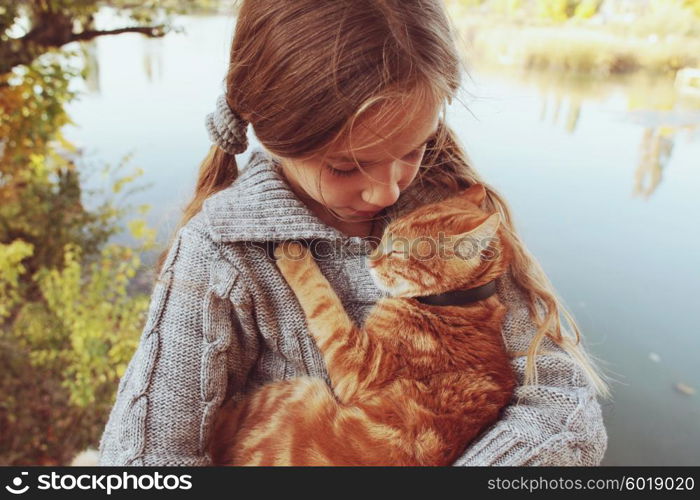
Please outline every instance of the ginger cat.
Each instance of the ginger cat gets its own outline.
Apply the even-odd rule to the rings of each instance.
[[[308,249],[297,242],[284,242],[274,250],[277,266],[296,295],[307,319],[308,328],[325,360],[332,388],[319,378],[303,377],[270,383],[249,394],[234,407],[223,406],[217,416],[209,450],[216,465],[372,466],[451,465],[475,437],[497,420],[510,399],[517,382],[502,340],[501,325],[506,308],[498,299],[493,281],[508,269],[512,251],[499,236],[500,214],[487,214],[479,208],[485,196],[484,186],[477,184],[448,199],[422,206],[387,225],[379,245],[368,257],[368,266],[378,286],[392,296],[381,298],[371,310],[362,329],[353,324],[333,289],[320,271]]]

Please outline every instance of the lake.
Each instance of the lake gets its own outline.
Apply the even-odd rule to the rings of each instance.
[[[458,133],[478,172],[509,200],[519,233],[542,265],[582,329],[586,344],[613,379],[614,401],[602,403],[610,442],[603,465],[700,465],[700,395],[690,393],[700,387],[700,195],[700,104],[682,96],[669,81],[654,79],[581,80],[523,74],[475,65],[462,95],[449,109],[448,122]],[[84,150],[85,172],[93,172],[104,163],[117,164],[128,152],[133,155],[124,172],[140,167],[146,172],[138,181],[151,187],[128,198],[128,203],[153,205],[147,219],[164,244],[179,219],[181,210],[192,194],[198,168],[210,145],[203,122],[221,91],[235,19],[219,16],[177,18],[186,31],[155,40],[131,34],[97,39],[89,48],[94,72],[83,88],[85,94],[67,109],[77,126],[65,128],[66,135]],[[103,182],[95,173],[87,181],[87,187],[97,187]],[[248,160],[249,152],[237,157],[241,166]]]

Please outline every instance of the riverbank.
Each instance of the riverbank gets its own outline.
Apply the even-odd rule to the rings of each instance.
[[[680,69],[700,67],[700,20],[691,19],[668,24],[647,22],[609,23],[596,23],[593,19],[582,22],[574,20],[561,24],[532,24],[474,13],[468,13],[455,20],[459,35],[465,47],[468,61],[531,69],[559,71],[594,76],[606,76],[644,72],[659,75],[673,76]]]

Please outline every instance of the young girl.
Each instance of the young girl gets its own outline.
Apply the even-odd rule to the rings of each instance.
[[[272,243],[295,239],[311,240],[315,258],[351,317],[360,325],[380,295],[364,263],[389,221],[422,204],[438,200],[478,182],[487,185],[486,208],[499,213],[516,250],[510,272],[498,281],[498,296],[508,309],[502,332],[520,383],[502,418],[476,439],[455,465],[599,465],[608,442],[596,394],[608,396],[607,386],[580,344],[577,324],[561,305],[542,270],[517,237],[506,202],[475,173],[443,116],[460,85],[461,66],[452,31],[440,0],[245,0],[242,4],[233,41],[225,93],[206,122],[214,145],[201,167],[195,195],[170,246],[159,261],[158,276],[140,343],[119,385],[117,397],[99,447],[102,465],[211,465],[207,449],[217,408],[268,382],[307,375],[329,379],[320,353],[309,335],[302,309],[269,255]],[[246,149],[246,125],[251,124],[262,146],[239,174],[235,156]],[[565,317],[576,338],[562,328],[560,313]]]

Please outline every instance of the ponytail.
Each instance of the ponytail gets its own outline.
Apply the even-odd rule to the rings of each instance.
[[[212,145],[207,155],[200,165],[194,196],[184,209],[182,217],[165,249],[159,256],[155,265],[155,275],[157,279],[161,272],[163,264],[178,232],[193,217],[202,209],[203,203],[210,196],[228,187],[235,181],[239,174],[235,156],[227,153],[217,146]]]

